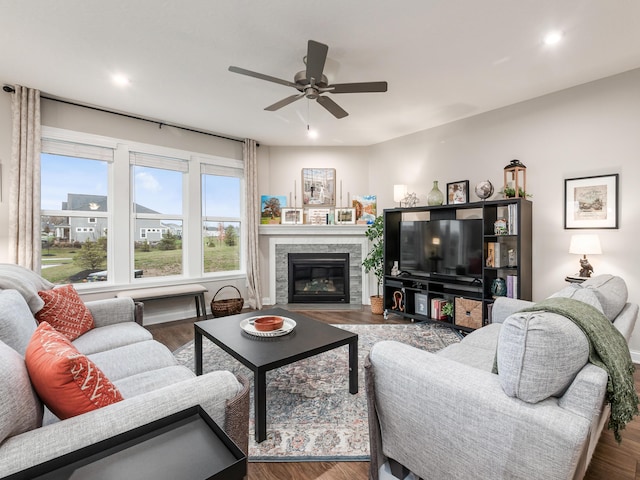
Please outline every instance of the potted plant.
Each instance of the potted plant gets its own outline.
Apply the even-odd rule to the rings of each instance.
[[[365,232],[365,236],[370,240],[371,247],[362,264],[367,273],[372,272],[376,278],[377,288],[377,294],[370,297],[371,301],[371,310],[373,314],[382,314],[384,310],[383,298],[380,293],[380,289],[385,271],[384,270],[384,223],[383,216],[378,216]]]
[[[446,315],[448,321],[452,321],[451,320],[453,316],[454,310],[453,300],[452,302],[451,300],[447,302],[442,306],[441,311],[443,315]]]

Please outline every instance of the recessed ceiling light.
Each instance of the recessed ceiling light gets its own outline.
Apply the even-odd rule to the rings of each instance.
[[[129,78],[124,75],[120,74],[115,74],[113,75],[112,76],[112,81],[117,85],[122,87],[127,86],[131,83],[130,82]]]
[[[556,31],[552,31],[554,32],[549,32],[544,38],[544,44],[550,46],[557,44],[562,40],[563,36],[562,32]]]

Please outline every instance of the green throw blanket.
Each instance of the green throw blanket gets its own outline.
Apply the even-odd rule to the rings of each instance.
[[[611,411],[608,428],[613,429],[617,442],[621,442],[620,432],[633,417],[638,414],[638,399],[633,376],[634,369],[627,343],[624,337],[615,327],[599,310],[583,302],[568,298],[554,297],[545,300],[521,311],[525,312],[544,311],[558,314],[571,320],[584,332],[589,341],[589,358],[590,362],[606,371],[608,375],[606,399],[611,405]]]

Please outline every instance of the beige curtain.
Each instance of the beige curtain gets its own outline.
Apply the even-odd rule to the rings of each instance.
[[[258,192],[256,141],[249,139],[245,139],[243,146],[243,156],[245,167],[246,189],[247,223],[248,242],[247,255],[247,272],[248,294],[247,305],[252,308],[262,309],[260,282],[258,232],[258,228],[260,221],[260,201]]]
[[[12,103],[12,147],[10,175],[9,259],[17,264],[39,272],[41,258],[40,218],[40,162],[41,140],[40,107],[40,91],[15,85]]]

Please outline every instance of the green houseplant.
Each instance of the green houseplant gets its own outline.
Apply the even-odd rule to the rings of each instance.
[[[383,298],[380,293],[380,289],[385,271],[384,270],[384,223],[383,216],[378,216],[372,224],[365,230],[365,235],[370,242],[370,249],[362,263],[367,273],[372,272],[376,278],[377,288],[377,294],[371,296],[371,311],[375,314],[382,314],[384,309],[383,306]]]

